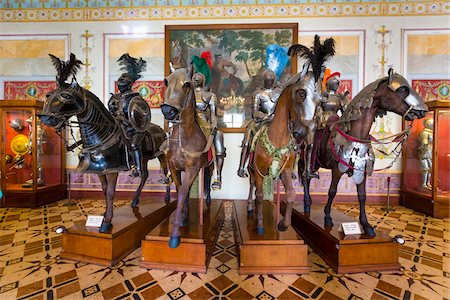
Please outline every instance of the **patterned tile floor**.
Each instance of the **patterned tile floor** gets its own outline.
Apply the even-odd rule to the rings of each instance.
[[[394,212],[386,213],[376,206],[368,207],[369,220],[379,229],[393,236],[400,234],[407,240],[400,253],[401,272],[376,272],[342,275],[336,275],[319,256],[312,252],[308,255],[310,272],[301,276],[295,275],[240,276],[237,271],[237,262],[231,220],[231,205],[226,203],[226,216],[207,274],[147,270],[139,267],[140,247],[114,267],[105,267],[84,263],[78,263],[59,258],[62,238],[53,231],[59,224],[69,227],[78,222],[84,222],[87,214],[103,213],[103,201],[87,200],[78,200],[74,206],[65,206],[63,201],[36,209],[0,208],[0,299],[135,299],[276,299],[450,299],[450,280],[449,259],[450,221],[431,218],[402,207],[397,207]],[[357,217],[359,209],[354,205],[338,205],[334,206],[349,215]],[[127,205],[129,201],[117,200],[115,206]]]

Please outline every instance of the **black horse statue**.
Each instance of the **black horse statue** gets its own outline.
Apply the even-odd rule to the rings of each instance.
[[[57,88],[48,94],[42,112],[39,116],[41,120],[45,125],[53,127],[59,131],[69,124],[69,117],[77,116],[81,140],[74,145],[82,144],[82,150],[80,156],[80,161],[76,171],[98,174],[106,200],[106,211],[99,232],[107,232],[112,228],[113,208],[113,203],[118,175],[119,172],[129,170],[129,155],[126,150],[126,140],[118,122],[113,117],[100,100],[94,94],[78,85],[75,76],[82,63],[76,59],[74,54],[70,54],[70,60],[65,62],[50,54],[51,59],[57,71]],[[141,146],[143,157],[143,169],[140,184],[134,195],[131,206],[136,207],[139,202],[139,196],[148,176],[147,163],[150,159],[158,158],[165,175],[167,174],[167,166],[164,154],[159,149],[165,138],[164,130],[156,125],[152,124],[147,130]],[[166,203],[170,200],[170,187],[167,185],[165,197]],[[70,84],[65,82],[71,75],[73,79]]]

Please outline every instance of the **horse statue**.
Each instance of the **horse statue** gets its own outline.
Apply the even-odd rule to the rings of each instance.
[[[366,190],[366,177],[371,175],[373,171],[375,158],[371,143],[371,139],[369,134],[372,124],[377,116],[381,116],[388,111],[395,113],[412,122],[416,117],[420,119],[424,117],[428,109],[420,95],[412,89],[405,78],[389,69],[388,76],[377,80],[369,84],[354,97],[338,120],[330,120],[323,132],[316,138],[314,151],[317,155],[314,166],[314,170],[321,168],[332,169],[332,179],[328,194],[328,200],[324,209],[325,215],[325,226],[333,227],[333,223],[330,213],[332,203],[337,191],[337,187],[341,177],[345,173],[352,177],[357,189],[360,211],[359,220],[365,233],[369,236],[376,236],[373,228],[368,222],[365,210]],[[310,213],[311,198],[309,189],[311,179],[301,176],[304,189],[304,213]],[[409,131],[405,130],[394,139],[401,145],[407,138]],[[304,160],[299,160],[299,177],[305,165]]]
[[[172,179],[176,187],[178,200],[174,222],[172,231],[170,236],[169,245],[172,249],[178,247],[180,243],[180,227],[187,225],[187,213],[189,202],[189,192],[192,185],[200,170],[205,167],[204,184],[207,205],[211,200],[210,194],[211,184],[211,179],[214,169],[214,164],[212,160],[208,159],[208,152],[212,143],[212,133],[207,140],[196,119],[196,113],[194,89],[192,81],[193,69],[180,68],[175,70],[164,80],[166,88],[164,103],[160,106],[165,119],[173,124],[172,132],[167,142],[166,156]]]
[[[298,53],[307,60],[301,72],[292,77],[285,85],[278,99],[272,121],[262,128],[255,136],[253,160],[248,169],[250,176],[251,187],[256,185],[256,192],[257,234],[264,235],[264,229],[262,212],[263,184],[264,179],[268,185],[273,185],[273,179],[280,177],[285,189],[287,204],[285,215],[278,225],[278,230],[283,231],[287,230],[290,225],[293,206],[295,199],[295,192],[292,181],[292,172],[296,159],[296,153],[295,149],[302,145],[305,149],[305,160],[311,159],[309,153],[312,147],[314,132],[316,128],[315,117],[315,112],[320,102],[321,90],[321,84],[325,62],[334,54],[334,40],[330,38],[321,43],[320,38],[316,34],[313,45],[310,49],[302,45],[292,45],[288,52],[289,56]],[[252,189],[250,189],[247,208],[248,213],[252,213]],[[312,175],[306,172],[307,176]]]
[[[114,118],[99,99],[91,92],[78,85],[74,78],[82,63],[76,59],[74,54],[70,54],[70,60],[65,62],[50,54],[51,60],[57,71],[57,88],[48,94],[42,112],[38,115],[43,123],[60,131],[70,124],[69,117],[77,116],[81,139],[69,148],[74,148],[78,145],[82,145],[80,161],[76,171],[98,174],[106,200],[106,211],[99,232],[107,232],[112,228],[113,208],[113,203],[118,175],[119,172],[129,170],[128,162],[129,158],[126,150],[125,139],[119,123]],[[145,132],[145,137],[142,142],[143,162],[145,167],[150,159],[158,158],[164,173],[167,174],[167,167],[164,154],[159,149],[165,138],[164,130],[158,126],[152,124]],[[134,195],[131,206],[136,207],[139,202],[139,197],[149,173],[146,166],[142,173],[140,184]],[[167,185],[165,197],[166,203],[170,200],[170,187]],[[70,84],[65,81],[72,75],[72,80]]]

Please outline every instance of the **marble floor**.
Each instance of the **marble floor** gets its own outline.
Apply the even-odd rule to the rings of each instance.
[[[316,254],[310,251],[308,256],[310,273],[302,275],[238,275],[237,263],[231,219],[231,203],[227,201],[225,220],[209,266],[207,274],[176,272],[143,269],[139,267],[140,247],[112,268],[66,260],[59,257],[62,239],[54,230],[59,225],[69,227],[78,222],[84,222],[88,214],[99,214],[104,211],[103,200],[77,200],[71,207],[65,200],[36,209],[0,208],[0,299],[135,299],[274,299],[450,299],[450,265],[449,261],[450,219],[435,219],[402,207],[395,207],[395,211],[386,213],[378,206],[371,206],[367,209],[370,222],[378,228],[393,237],[399,233],[407,240],[400,250],[401,271],[395,272],[374,272],[338,275]],[[358,207],[354,205],[335,205],[336,208],[351,216],[358,217]],[[115,206],[128,205],[128,201],[117,200]]]

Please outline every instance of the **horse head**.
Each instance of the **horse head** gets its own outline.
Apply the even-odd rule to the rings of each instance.
[[[311,123],[314,119],[315,112],[320,103],[322,93],[320,81],[316,79],[312,71],[309,70],[310,63],[305,63],[301,72],[294,76],[289,82],[287,87],[291,86],[290,91],[292,104],[291,105],[290,121],[291,125],[291,130],[295,139],[299,141],[306,136],[305,127],[307,122]]]
[[[424,102],[423,98],[413,89],[411,87],[405,78],[399,74],[394,72],[392,68],[388,72],[388,77],[383,79],[379,84],[375,94],[374,99],[378,96],[380,100],[379,107],[380,109],[397,113],[407,120],[412,122],[415,118],[419,119],[425,117],[428,108]]]
[[[82,62],[78,60],[71,53],[70,60],[66,62],[62,61],[54,56],[49,54],[57,71],[57,88],[47,94],[43,109],[39,116],[41,120],[45,125],[53,127],[57,129],[62,129],[67,121],[71,116],[76,115],[84,111],[86,104],[84,94],[84,89],[80,87],[74,77]],[[66,83],[67,78],[71,75],[73,76],[71,84]]]
[[[181,113],[186,106],[186,99],[187,97],[193,89],[192,79],[191,72],[184,68],[180,68],[173,71],[164,81],[166,88],[164,102],[161,106],[161,110],[166,120],[170,121],[174,121],[179,119]]]
[[[301,72],[293,77],[289,82],[292,84],[292,103],[300,120],[294,128],[294,136],[298,142],[309,133],[309,137],[315,131],[314,127],[315,121],[314,119],[317,107],[320,105],[322,94],[322,81],[324,70],[324,65],[327,60],[333,56],[335,52],[334,47],[335,42],[333,38],[328,38],[322,43],[319,36],[315,34],[313,45],[309,48],[303,45],[297,44],[290,47],[288,51],[288,55],[292,55],[297,54],[306,61]]]

